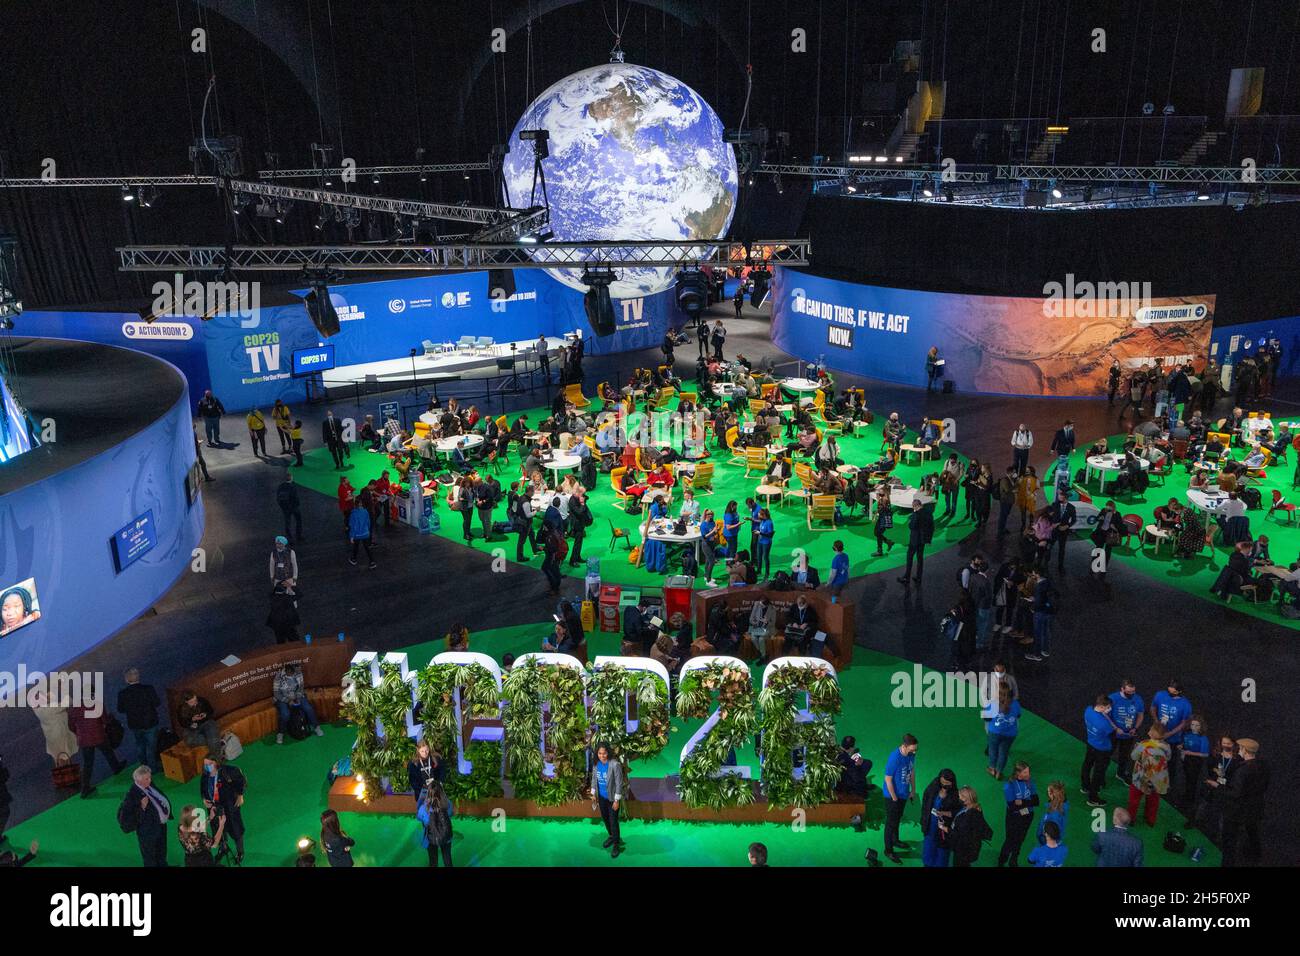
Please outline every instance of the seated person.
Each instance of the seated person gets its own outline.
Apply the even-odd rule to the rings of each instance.
[[[1211,592],[1226,600],[1231,595],[1240,595],[1242,586],[1254,582],[1251,562],[1249,556],[1251,545],[1250,541],[1238,541],[1226,564],[1211,588]]]
[[[1179,513],[1183,508],[1176,499],[1170,498],[1167,503],[1156,508],[1153,515],[1157,526],[1162,529],[1169,530],[1177,526],[1179,519]]]
[[[407,445],[411,437],[409,433],[403,430],[400,430],[395,432],[387,445],[387,449],[390,453],[399,454],[407,450]]]
[[[449,458],[449,468],[454,471],[464,473],[470,471],[471,467],[465,453],[466,442],[462,437],[453,449]]]
[[[1193,475],[1189,483],[1189,489],[1208,490],[1211,484],[1210,480],[1209,473],[1206,469],[1202,468],[1197,470]]]
[[[791,562],[791,580],[794,587],[810,590],[816,590],[821,583],[818,571],[808,563],[806,554],[802,554]]]
[[[843,462],[839,454],[838,442],[833,435],[828,435],[825,440],[816,451],[815,459],[816,465],[819,469],[832,471]]]
[[[1087,452],[1085,456],[1090,457],[1104,455],[1108,453],[1108,447],[1107,440],[1104,436],[1097,439]]]
[[[905,428],[902,423],[897,412],[892,412],[885,424],[883,430],[885,441],[897,451],[901,445],[905,432]]]
[[[1300,561],[1291,563],[1287,574],[1279,579],[1279,587],[1283,594],[1291,597],[1293,601],[1300,601]]]
[[[671,488],[675,483],[674,477],[663,463],[656,465],[654,469],[646,475],[646,484],[655,487],[664,487]]]
[[[1294,437],[1291,432],[1288,425],[1284,424],[1279,427],[1280,428],[1274,441],[1261,443],[1276,457],[1280,457],[1292,443]]]
[[[650,651],[649,656],[663,665],[670,675],[676,674],[682,664],[682,659],[676,655],[676,648],[673,639],[665,633],[660,633],[656,639]]]
[[[397,474],[400,482],[406,482],[410,471],[412,467],[412,462],[410,454],[392,454],[390,457],[393,467]]]
[[[1236,491],[1238,484],[1236,473],[1234,468],[1226,464],[1220,470],[1216,480],[1217,487],[1220,491],[1232,493]]]
[[[765,483],[777,485],[783,485],[790,479],[792,472],[792,466],[790,458],[785,455],[776,455],[769,464],[765,476]]]
[[[1248,556],[1253,566],[1272,565],[1272,561],[1269,551],[1269,540],[1267,535],[1262,534],[1252,543]]]
[[[734,559],[727,560],[728,585],[732,587],[739,587],[756,582],[756,574],[749,565],[749,552],[741,550]]]
[[[801,655],[807,655],[809,646],[817,629],[817,615],[815,609],[811,607],[805,595],[800,594],[794,606],[788,610],[786,616],[785,635],[788,648],[797,647]]]
[[[1172,441],[1178,441],[1183,440],[1190,441],[1191,437],[1191,431],[1187,424],[1181,420],[1176,420],[1169,430],[1169,439]]]
[[[701,512],[701,508],[695,497],[692,489],[686,488],[683,493],[683,499],[680,510],[680,517],[690,523],[698,520]]]
[[[786,449],[791,453],[797,452],[807,457],[814,457],[819,447],[819,440],[815,428],[810,424],[800,432],[798,440]]]
[[[556,621],[552,634],[543,639],[541,651],[569,654],[575,653],[579,649],[580,641],[576,635],[571,634],[569,628],[564,621]]]
[[[1262,469],[1267,461],[1268,456],[1260,445],[1256,445],[1241,463],[1248,471],[1254,471]]]
[[[1208,440],[1201,451],[1203,457],[1208,460],[1217,460],[1226,452],[1226,448],[1218,438]]]
[[[369,452],[378,452],[382,450],[383,444],[382,436],[374,424],[373,415],[367,414],[359,435],[361,443],[366,446]]]
[[[857,747],[855,737],[847,736],[843,738],[837,760],[842,769],[840,779],[836,787],[837,792],[850,796],[866,798],[870,788],[867,779],[872,767],[872,762],[864,758]]]
[[[886,456],[864,467],[862,471],[867,473],[869,477],[874,474],[886,474],[893,470],[896,465],[896,461],[892,455],[888,454]]]
[[[818,471],[814,478],[814,487],[817,493],[840,496],[845,493],[846,484],[843,478],[835,471]]]
[[[927,418],[923,422],[918,434],[918,444],[932,448],[939,442],[939,434],[938,430],[932,421]]]

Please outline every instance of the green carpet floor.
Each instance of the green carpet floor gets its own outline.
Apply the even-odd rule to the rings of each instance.
[[[858,833],[847,827],[712,824],[661,822],[624,824],[627,852],[616,861],[600,848],[606,834],[596,821],[505,820],[504,829],[490,820],[456,818],[454,852],[457,866],[744,866],[749,842],[765,842],[774,866],[862,865],[866,848],[881,849],[883,809],[876,790],[867,807],[867,832]],[[981,865],[993,865],[1004,833],[1001,786],[985,773],[984,730],[977,709],[893,707],[893,675],[913,672],[913,664],[857,647],[853,667],[842,676],[845,706],[836,724],[840,735],[854,734],[863,753],[875,762],[871,782],[879,784],[886,758],[905,731],[920,739],[916,773],[923,789],[942,767],[976,788],[996,838],[982,850]],[[346,726],[327,727],[324,737],[276,746],[272,737],[250,743],[237,761],[250,783],[244,814],[248,829],[246,866],[288,866],[294,861],[298,838],[319,836],[319,815],[327,803],[326,774],[334,761],[348,752],[355,736]],[[15,847],[39,838],[42,848],[34,866],[139,866],[135,838],[122,834],[115,823],[116,808],[130,782],[126,771],[103,783],[89,800],[69,799],[8,831]],[[1071,806],[1067,827],[1068,865],[1091,866],[1095,860],[1089,849],[1094,817],[1109,811],[1090,811],[1078,789],[1078,771],[1085,750],[1081,741],[1027,712],[1009,759],[1029,761],[1041,794],[1052,779],[1065,782]],[[356,839],[355,860],[363,866],[415,866],[428,862],[417,841],[418,823],[404,816],[343,813],[343,828]],[[540,624],[472,634],[471,649],[495,656],[538,649],[548,626]],[[1160,847],[1166,830],[1182,824],[1182,817],[1166,803],[1155,830],[1140,825],[1133,831],[1145,842],[1147,866],[1187,864],[1187,857],[1170,854]],[[699,723],[674,719],[671,741],[659,757],[633,766],[633,776],[662,776],[675,770],[681,748]],[[919,798],[901,831],[914,849],[903,859],[908,866],[920,866]],[[158,778],[178,814],[184,804],[197,801],[198,781],[183,785]],[[588,640],[591,655],[618,653],[618,635],[593,633]],[[426,643],[409,649],[411,666],[423,666],[440,648]],[[1104,795],[1112,803],[1126,800],[1127,789],[1111,778]],[[1219,852],[1209,846],[1200,866],[1218,866]],[[759,776],[751,747],[737,756]],[[169,857],[174,864],[181,860],[173,824]],[[1207,845],[1200,833],[1188,833],[1190,847]],[[1033,846],[1032,833],[1021,857]]]
[[[789,568],[796,549],[803,549],[824,580],[829,572],[833,540],[844,539],[853,576],[901,567],[905,560],[907,534],[902,513],[890,537],[899,544],[880,558],[871,556],[876,546],[871,524],[860,509],[837,529],[809,530],[803,504],[793,500],[772,510],[776,531],[771,563],[773,572]],[[662,585],[665,576],[629,564],[626,544],[610,550],[612,526],[628,530],[633,544],[640,542],[641,516],[628,515],[614,496],[608,475],[602,474],[588,500],[594,519],[584,540],[583,558],[600,557],[602,582],[627,586]],[[294,469],[296,481],[307,488],[335,498],[340,476],[345,473],[356,489],[391,467],[386,455],[369,453],[356,444],[344,470],[336,470],[330,453],[323,447],[306,454],[304,467]],[[736,500],[742,518],[747,517],[746,498],[754,495],[760,476],[745,477],[744,464],[728,464],[730,452],[714,450],[710,439],[711,460],[715,465],[713,493],[699,498],[703,508],[712,508],[719,520],[728,501]],[[840,437],[841,458],[854,465],[870,464],[880,458],[883,422],[879,420],[858,437]],[[937,522],[930,554],[951,546],[972,531],[972,521]],[[512,534],[485,542],[476,514],[472,549],[489,553],[500,548],[502,557],[514,563],[516,536]],[[441,527],[435,534],[463,545],[461,516],[446,507],[445,497],[435,505]],[[917,487],[924,475],[938,471],[941,462],[917,463],[914,455],[912,464],[901,464],[895,471],[908,486]],[[501,466],[499,477],[504,489],[518,477],[520,461],[517,445],[512,447],[510,460]],[[530,422],[540,422],[548,414],[543,408],[524,411]],[[566,561],[562,570],[569,576],[585,577],[585,568],[569,567]],[[741,530],[740,547],[747,550],[750,532],[747,523]],[[505,501],[495,508],[494,521],[505,521]],[[725,569],[720,562],[714,575],[725,580]],[[540,570],[540,555],[526,563]],[[680,489],[674,489],[676,505],[681,501]],[[696,586],[704,586],[702,568]],[[791,487],[799,487],[798,478],[791,478]]]
[[[1127,544],[1115,547],[1112,556],[1161,581],[1204,600],[1219,604],[1224,603],[1209,590],[1232,552],[1217,537],[1214,548],[1189,559],[1175,558],[1171,542],[1162,544],[1157,552],[1155,542],[1142,543],[1136,534]],[[1274,489],[1289,501],[1300,504],[1300,492],[1292,492],[1293,457],[1297,453],[1292,449],[1287,463],[1267,469],[1265,479],[1256,486],[1261,494],[1262,508],[1247,512],[1252,537],[1267,536],[1272,560],[1285,568],[1300,555],[1300,521],[1290,520],[1282,510],[1268,515]],[[1183,505],[1189,504],[1186,495],[1191,477],[1182,462],[1176,462],[1171,475],[1153,480],[1144,495],[1124,494],[1114,498],[1120,514],[1135,514],[1142,517],[1144,526],[1153,522],[1154,510],[1173,498]],[[1293,628],[1300,628],[1300,622],[1281,617],[1276,598],[1256,604],[1235,596],[1229,605],[1232,610]],[[1112,474],[1108,479],[1106,495],[1098,494],[1099,483],[1095,474],[1087,486],[1099,508],[1110,498]],[[1072,475],[1085,466],[1085,450],[1076,450],[1071,460]],[[1112,452],[1122,447],[1125,435],[1109,436],[1108,442]],[[1239,460],[1244,457],[1244,448],[1232,448],[1232,456]],[[1289,420],[1284,414],[1274,411],[1274,420]]]

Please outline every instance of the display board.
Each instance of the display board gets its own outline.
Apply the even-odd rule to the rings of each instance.
[[[1103,396],[1112,360],[1129,369],[1155,362],[1204,361],[1211,338],[1215,298],[1212,294],[1153,299],[1127,284],[1091,286],[1069,278],[1042,298],[967,295],[867,286],[777,267],[773,281],[772,339],[782,350],[808,361],[823,360],[831,368],[878,379],[908,384],[926,385],[926,355],[935,346],[945,363],[945,374],[959,390],[996,394],[1072,396]]]

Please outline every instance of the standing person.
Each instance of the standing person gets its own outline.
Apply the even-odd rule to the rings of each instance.
[[[735,317],[738,319],[742,318],[744,298],[744,286],[743,282],[738,282],[733,298],[733,302]]]
[[[987,771],[995,780],[1001,780],[1011,747],[1018,733],[1018,724],[1021,713],[1021,705],[1013,695],[1009,682],[1003,681],[998,684],[998,703],[987,728],[988,754],[989,758]]]
[[[1116,766],[1116,779],[1128,786],[1132,777],[1132,752],[1145,718],[1145,702],[1137,692],[1134,682],[1129,678],[1123,678],[1119,690],[1108,695],[1112,705],[1111,720],[1116,726],[1114,753]]]
[[[1212,840],[1222,846],[1223,810],[1227,797],[1230,780],[1243,761],[1236,754],[1236,741],[1231,735],[1221,734],[1207,767],[1203,785],[1197,799],[1194,819],[1186,825],[1188,829],[1201,829]]]
[[[299,495],[291,472],[286,469],[284,479],[276,489],[276,500],[284,519],[285,536],[286,540],[296,540],[300,542],[304,540],[302,529],[302,520]],[[296,539],[292,533],[291,520],[296,527]]]
[[[356,841],[342,831],[337,812],[330,808],[321,813],[321,833],[320,842],[331,868],[350,868],[354,865],[352,849]]]
[[[535,350],[544,381],[550,382],[550,346],[544,333],[542,333],[535,344]]]
[[[491,482],[487,480],[480,480],[473,490],[473,503],[483,529],[484,543],[490,542],[492,537],[492,513],[498,499],[498,495]]]
[[[136,741],[138,761],[148,768],[161,772],[161,767],[157,746],[159,727],[158,709],[162,703],[153,685],[140,683],[140,674],[138,668],[130,667],[124,673],[125,686],[118,694],[116,711],[125,716],[127,727]]]
[[[353,507],[348,515],[348,529],[351,546],[350,564],[356,567],[359,548],[364,547],[369,564],[369,569],[374,569],[378,566],[373,559],[371,548],[371,523],[369,511],[362,507]]]
[[[302,452],[303,442],[303,425],[301,420],[295,420],[291,433],[291,439],[292,449],[296,459],[295,466],[302,467],[304,463]]]
[[[567,546],[563,534],[556,526],[545,526],[542,531],[544,556],[541,568],[547,578],[551,594],[556,595],[560,593],[561,578],[560,563],[567,552]]]
[[[509,487],[507,511],[517,538],[516,560],[521,564],[528,560],[523,551],[524,543],[528,543],[534,556],[539,551],[533,529],[533,509],[532,500],[526,487],[520,494],[520,482],[512,482]]]
[[[774,525],[768,508],[759,508],[756,527],[755,562],[755,570],[759,579],[765,580],[771,577],[770,564],[770,558],[774,535]]]
[[[892,751],[886,762],[884,782],[884,794],[886,806],[886,816],[884,828],[884,855],[893,862],[901,865],[902,861],[895,848],[907,849],[907,844],[899,840],[899,828],[907,802],[915,798],[913,790],[915,766],[915,755],[918,748],[918,740],[910,734],[904,734],[900,746]]]
[[[1044,573],[1038,577],[1033,586],[1031,607],[1033,634],[1033,646],[1025,656],[1026,660],[1040,662],[1050,657],[1050,643],[1052,623],[1056,612],[1055,591],[1049,578]]]
[[[449,868],[453,866],[451,848],[453,836],[450,813],[450,802],[441,784],[436,779],[428,782],[422,794],[417,811],[417,817],[423,825],[421,844],[427,849],[429,867],[438,867],[440,855],[442,863]]]
[[[617,858],[623,849],[619,826],[619,810],[626,791],[625,773],[621,762],[612,759],[608,745],[602,742],[596,745],[590,780],[589,795],[596,804],[608,835],[601,847],[610,849],[611,858]]]
[[[998,857],[998,866],[1017,867],[1021,848],[1032,824],[1034,809],[1040,802],[1036,787],[1032,780],[1030,766],[1025,761],[1018,761],[1015,766],[1012,779],[1004,784],[1003,792],[1006,803],[1005,838]]]
[[[328,410],[326,417],[322,424],[322,441],[329,449],[335,464],[335,470],[343,469],[345,457],[350,453],[344,438],[342,424],[334,415],[333,410]]]
[[[714,359],[717,362],[724,362],[723,351],[727,333],[725,328],[721,319],[717,319],[711,331],[710,341],[713,349]]]
[[[281,399],[276,399],[271,411],[272,419],[275,425],[281,448],[281,453],[288,453],[292,450],[290,433],[292,425],[290,409]]]
[[[738,553],[738,539],[741,523],[738,513],[738,505],[734,500],[727,503],[723,517],[722,535],[726,546],[726,558],[735,558]]]
[[[1085,709],[1083,716],[1086,734],[1086,753],[1081,769],[1081,791],[1087,795],[1089,807],[1100,807],[1105,805],[1105,800],[1099,795],[1105,783],[1105,772],[1110,762],[1113,745],[1113,736],[1117,728],[1109,716],[1113,706],[1108,696],[1099,695],[1092,706]]]
[[[667,368],[671,369],[675,363],[674,354],[675,342],[673,333],[670,328],[665,334],[661,344],[661,350],[664,356],[664,363]]]
[[[193,433],[195,448],[196,460],[200,467],[201,472],[203,476],[203,480],[209,482],[214,480],[209,472],[204,458],[202,452],[202,444],[198,436],[197,430],[197,426],[193,426]]]
[[[1014,465],[1008,467],[1003,475],[999,477],[996,483],[991,490],[992,497],[999,502],[997,533],[1000,538],[1008,533],[1008,523],[1010,514],[1017,501],[1017,487],[1019,478]]]
[[[1136,820],[1139,806],[1145,797],[1145,818],[1148,826],[1155,827],[1160,797],[1168,792],[1170,748],[1164,741],[1164,730],[1158,723],[1152,723],[1146,739],[1132,749],[1132,774],[1129,783],[1128,812],[1131,818]]]
[[[270,606],[265,624],[272,629],[277,645],[298,640],[297,628],[301,622],[297,609],[297,598],[293,585],[286,580],[275,584],[270,601]]]
[[[1126,867],[1131,868],[1143,866],[1143,844],[1139,839],[1128,831],[1132,818],[1126,809],[1118,807],[1113,810],[1111,829],[1095,834],[1091,844],[1091,849],[1097,856],[1096,867]]]
[[[923,505],[919,497],[912,500],[912,512],[909,522],[908,548],[904,575],[897,580],[907,586],[911,574],[914,558],[916,563],[915,584],[920,585],[922,581],[925,548],[932,540],[934,527],[932,509]]]
[[[1153,721],[1161,724],[1165,732],[1165,741],[1169,746],[1171,753],[1171,761],[1170,768],[1173,774],[1175,786],[1181,784],[1181,747],[1186,726],[1192,715],[1193,709],[1191,702],[1184,696],[1181,681],[1174,679],[1169,681],[1166,689],[1156,693],[1153,697],[1150,713]]]
[[[1239,860],[1252,865],[1258,862],[1261,854],[1260,825],[1265,809],[1265,799],[1269,784],[1269,768],[1258,756],[1260,748],[1259,742],[1251,738],[1241,738],[1236,741],[1241,762],[1229,779],[1223,804],[1222,865],[1227,868],[1237,865]]]
[[[245,416],[254,455],[260,458],[266,456],[266,433],[267,427],[265,419],[259,409],[254,408]]]
[[[962,807],[954,816],[947,837],[947,843],[952,849],[953,867],[970,867],[977,861],[983,843],[992,839],[994,834],[984,817],[976,791],[971,786],[962,786],[957,793]]]
[[[1206,778],[1210,755],[1210,742],[1203,717],[1194,714],[1189,721],[1183,737],[1182,752],[1182,772],[1184,787],[1183,798],[1188,818],[1194,820],[1198,791],[1203,788],[1202,783]]]
[[[1013,433],[1011,440],[1011,444],[1013,452],[1013,465],[1016,475],[1024,474],[1029,465],[1029,458],[1033,443],[1033,434],[1022,421]]]
[[[1063,489],[1057,491],[1056,501],[1047,509],[1047,513],[1053,524],[1052,542],[1056,545],[1058,560],[1058,571],[1064,572],[1066,545],[1072,534],[1073,525],[1077,517],[1075,506],[1068,500],[1067,492]],[[1051,543],[1049,545],[1046,560],[1050,560]]]
[[[144,868],[167,867],[167,823],[172,817],[170,804],[166,796],[153,786],[151,768],[141,765],[132,774],[133,783],[125,795],[117,813],[118,824],[124,833],[135,833]]]
[[[944,464],[939,477],[939,487],[944,500],[944,510],[940,517],[950,517],[956,514],[958,495],[963,470],[957,454],[953,452]]]
[[[91,797],[96,788],[90,785],[94,770],[96,752],[103,754],[114,776],[124,768],[124,762],[120,760],[108,739],[108,724],[105,716],[102,712],[92,717],[85,706],[69,706],[67,713],[68,726],[75,736],[80,753],[81,767],[81,799]]]
[[[1063,424],[1062,428],[1055,433],[1049,451],[1056,456],[1068,458],[1075,448],[1077,440],[1074,430],[1074,424],[1072,420],[1067,419]]]
[[[298,565],[295,551],[288,547],[288,539],[284,536],[277,536],[269,560],[269,573],[273,589],[278,585],[283,584],[290,587],[296,585],[299,575]]]
[[[1022,533],[1030,523],[1029,516],[1038,510],[1038,497],[1042,489],[1034,467],[1030,464],[1019,477],[1016,486],[1015,501],[1020,513],[1020,529]]]
[[[827,588],[831,595],[832,603],[837,603],[838,599],[849,580],[850,560],[845,551],[844,541],[836,540],[833,544],[833,555],[830,574],[827,584]]]
[[[749,614],[749,626],[748,633],[758,655],[758,659],[761,664],[767,659],[766,644],[767,638],[771,636],[775,626],[775,609],[764,592],[759,592],[755,598]]]
[[[1034,847],[1028,856],[1029,863],[1036,868],[1063,867],[1069,850],[1062,841],[1062,827],[1054,821],[1049,821],[1040,827],[1040,832],[1042,836],[1041,845]]]
[[[203,418],[208,448],[215,448],[221,446],[220,427],[220,421],[225,412],[224,406],[219,399],[215,397],[209,388],[197,405],[198,414]]]
[[[1114,359],[1108,373],[1107,391],[1108,395],[1108,407],[1113,407],[1116,395],[1120,385],[1122,373],[1120,364],[1118,359]]]
[[[939,363],[939,351],[937,346],[931,346],[927,353],[925,365],[927,378],[927,392],[932,391],[936,386],[941,373],[941,367]]]
[[[1066,832],[1069,807],[1064,783],[1060,781],[1054,781],[1048,784],[1047,793],[1047,806],[1038,827],[1037,841],[1040,845],[1044,843],[1045,837],[1045,828],[1048,823],[1056,823],[1060,834]]]
[[[876,516],[873,529],[877,545],[877,549],[872,556],[885,556],[887,546],[891,552],[895,543],[887,537],[887,532],[893,528],[894,522],[893,508],[890,493],[890,487],[886,482],[881,482],[875,494]]]
[[[948,833],[947,828],[962,805],[958,796],[955,775],[951,769],[943,769],[925,790],[922,798],[920,822],[923,834],[922,861],[925,867],[948,867],[951,861],[951,851],[947,841]]]
[[[199,783],[200,795],[207,810],[219,818],[221,830],[233,840],[235,845],[235,863],[242,863],[244,856],[244,844],[245,826],[242,817],[242,809],[247,782],[242,772],[232,764],[226,763],[224,759],[210,753],[204,757]],[[218,839],[218,860],[226,853]]]
[[[570,542],[569,566],[574,567],[581,565],[585,560],[582,555],[582,546],[585,536],[586,528],[595,521],[585,499],[586,491],[578,490],[571,496],[568,505],[568,519]]]

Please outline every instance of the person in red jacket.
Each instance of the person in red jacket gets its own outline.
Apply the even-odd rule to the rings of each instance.
[[[342,516],[344,530],[346,536],[348,529],[350,512],[355,505],[355,490],[346,476],[342,476],[340,480],[337,491],[338,506]]]
[[[81,798],[86,799],[95,791],[90,782],[93,775],[96,751],[102,753],[106,758],[114,775],[123,770],[124,764],[117,756],[113,747],[109,744],[107,732],[107,721],[102,711],[97,716],[91,716],[85,707],[70,707],[67,712],[67,722],[76,739],[81,759]]]

